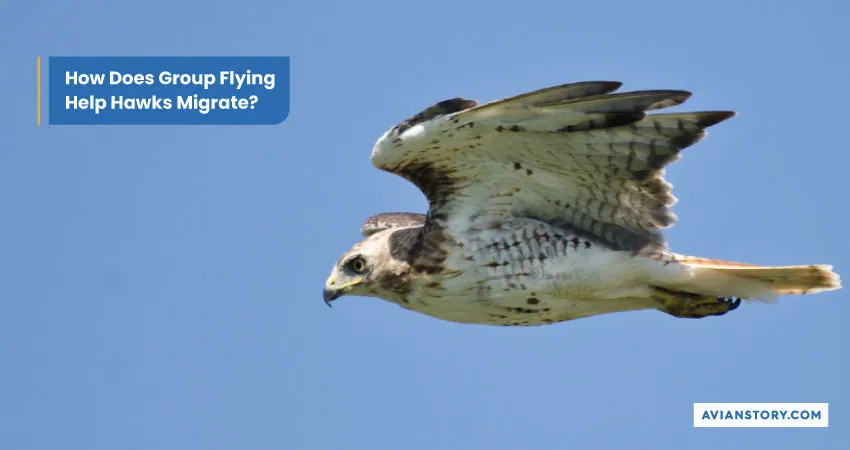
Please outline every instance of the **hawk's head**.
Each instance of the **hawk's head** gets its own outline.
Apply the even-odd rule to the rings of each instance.
[[[327,304],[343,295],[354,295],[380,298],[397,302],[401,300],[410,289],[410,268],[409,259],[411,246],[419,234],[419,229],[415,228],[389,229],[376,232],[356,244],[338,260],[324,286],[323,297]]]

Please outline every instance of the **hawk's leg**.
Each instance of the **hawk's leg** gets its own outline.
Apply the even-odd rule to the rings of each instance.
[[[723,315],[730,311],[737,309],[741,303],[741,298],[727,298],[672,291],[656,288],[654,298],[658,300],[661,305],[658,309],[670,315],[680,318],[701,318],[709,316],[718,316]]]

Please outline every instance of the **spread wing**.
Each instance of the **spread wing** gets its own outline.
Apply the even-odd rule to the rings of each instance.
[[[367,237],[377,232],[391,228],[403,228],[421,226],[425,225],[426,217],[424,214],[410,213],[385,213],[370,217],[361,225],[361,234]]]
[[[676,219],[669,207],[676,201],[671,192],[672,186],[664,180],[664,166],[678,159],[680,151],[705,137],[704,129],[735,115],[734,111],[651,114],[647,112],[681,104],[692,95],[687,91],[662,90],[613,93],[622,83],[601,81],[561,85],[481,105],[473,101],[457,98],[439,103],[387,131],[375,145],[370,159],[377,168],[399,175],[414,183],[429,198],[428,230],[440,228],[453,234],[496,227],[512,217],[527,217],[570,229],[617,249],[635,251],[667,247],[660,229],[671,226]]]

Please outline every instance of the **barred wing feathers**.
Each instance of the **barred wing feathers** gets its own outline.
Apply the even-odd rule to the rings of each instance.
[[[679,152],[704,138],[707,128],[735,115],[729,111],[652,114],[648,112],[681,104],[690,97],[689,91],[661,90],[614,93],[621,83],[602,81],[560,85],[481,105],[471,100],[456,98],[439,103],[387,131],[374,146],[370,160],[377,168],[399,175],[414,183],[427,196],[430,205],[426,229],[441,228],[457,234],[476,228],[494,227],[514,217],[527,217],[570,229],[621,251],[661,250],[666,246],[661,230],[672,225],[676,219],[669,207],[676,201],[670,184],[664,180],[664,167],[679,158]]]

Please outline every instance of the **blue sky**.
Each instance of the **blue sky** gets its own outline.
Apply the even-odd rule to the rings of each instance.
[[[487,101],[563,82],[603,79],[624,81],[626,89],[668,88],[694,91],[686,109],[734,109],[741,115],[718,126],[669,170],[680,220],[667,236],[678,252],[764,264],[828,263],[849,277],[847,151],[850,5],[841,1],[713,2],[378,2],[119,2],[83,0],[69,3],[7,2],[0,8],[2,118],[0,140],[0,448],[19,450],[94,450],[659,448],[726,449],[847,448],[850,311],[846,291],[780,300],[776,305],[746,305],[726,316],[695,321],[676,319],[652,311],[605,316],[544,327],[515,329],[454,324],[419,315],[376,299],[346,298],[329,311],[319,293],[333,263],[356,240],[362,219],[385,210],[424,211],[428,205],[413,185],[370,167],[370,147],[388,127],[440,100],[460,96]],[[35,60],[38,55],[291,55],[291,114],[282,125],[229,127],[35,126]],[[830,429],[693,429],[691,404],[695,402],[830,402]]]

